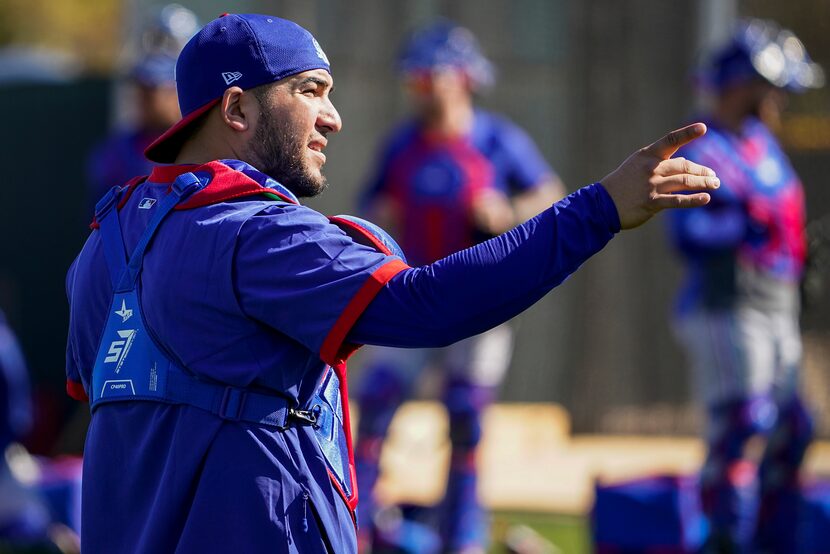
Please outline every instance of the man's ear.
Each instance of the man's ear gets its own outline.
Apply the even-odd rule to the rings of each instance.
[[[247,93],[239,87],[234,86],[227,89],[224,93],[220,102],[220,115],[223,123],[236,132],[245,132],[254,128],[259,114],[259,104],[256,100],[253,94]]]

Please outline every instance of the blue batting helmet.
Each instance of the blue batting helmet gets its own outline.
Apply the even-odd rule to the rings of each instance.
[[[166,54],[152,54],[143,57],[135,63],[129,72],[129,77],[134,81],[142,85],[150,87],[175,86],[175,71],[176,59]]]
[[[703,73],[704,82],[717,90],[722,90],[732,85],[760,77],[777,87],[794,92],[802,92],[807,89],[821,87],[824,83],[824,73],[821,67],[810,59],[803,44],[791,31],[782,28],[772,21],[759,19],[751,19],[740,22],[730,41],[711,55],[708,66]]]
[[[176,57],[187,42],[200,28],[200,23],[194,12],[176,3],[164,6],[153,14],[152,18],[143,30],[141,50],[150,53],[162,53]]]
[[[398,69],[404,74],[434,71],[443,68],[459,69],[467,75],[474,88],[485,88],[494,82],[494,69],[491,63],[483,54],[475,37],[471,31],[446,19],[440,19],[412,33],[404,45],[398,59]]]

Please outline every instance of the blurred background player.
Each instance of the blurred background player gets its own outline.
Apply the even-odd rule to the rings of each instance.
[[[31,429],[33,415],[28,373],[22,352],[15,336],[6,321],[4,314],[0,310],[0,551],[15,551],[19,549],[40,547],[45,553],[54,551],[49,547],[48,529],[50,518],[46,505],[33,489],[22,484],[13,471],[10,463],[16,456],[17,451],[26,452],[19,444]]]
[[[447,20],[439,20],[415,32],[404,46],[398,64],[416,115],[393,131],[387,140],[378,167],[361,201],[370,218],[395,236],[413,266],[427,264],[507,230],[544,209],[565,194],[564,187],[526,133],[504,117],[474,108],[474,95],[493,83],[493,69],[470,31]],[[364,550],[372,533],[377,507],[372,491],[378,477],[381,446],[396,409],[410,394],[417,376],[428,366],[441,368],[445,383],[443,401],[448,411],[452,452],[446,495],[440,511],[441,535],[445,551],[484,552],[489,527],[476,495],[475,453],[481,434],[480,426],[483,409],[492,402],[510,362],[513,336],[510,327],[504,325],[443,349],[411,350],[373,348],[365,355],[366,365],[358,395],[361,411],[356,461],[361,498],[361,540]]]
[[[799,285],[805,261],[805,205],[802,184],[772,133],[779,124],[787,93],[821,86],[823,75],[794,34],[768,21],[752,20],[741,23],[728,44],[712,54],[704,79],[715,94],[710,116],[702,118],[710,129],[703,139],[681,150],[680,155],[715,169],[723,185],[704,209],[671,215],[674,243],[687,264],[687,281],[679,295],[675,329],[688,353],[708,415],[708,455],[702,472],[702,503],[712,527],[709,552],[795,552],[799,468],[812,435],[811,420],[799,397],[797,383],[802,354],[799,324]],[[757,472],[746,447],[755,436],[767,439]]]
[[[135,176],[149,174],[153,164],[143,156],[144,149],[180,118],[174,76],[175,58],[164,54],[151,54],[139,60],[129,73],[129,81],[135,92],[135,123],[125,128],[117,129],[95,148],[91,156],[89,165],[90,181],[90,196],[88,204],[92,207],[103,194],[114,186],[123,184]]]
[[[135,176],[150,174],[153,165],[143,154],[145,148],[180,118],[175,81],[175,64],[179,51],[199,27],[198,20],[193,12],[177,4],[170,4],[157,11],[140,31],[130,68],[126,75],[127,89],[121,94],[116,116],[116,128],[91,154],[88,167],[90,186],[88,202],[91,211],[98,199],[112,187],[123,184]]]

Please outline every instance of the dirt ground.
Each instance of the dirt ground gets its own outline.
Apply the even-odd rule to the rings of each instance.
[[[612,482],[653,474],[685,474],[695,472],[703,461],[704,449],[700,439],[685,437],[623,436],[613,435],[570,435],[568,414],[555,404],[497,404],[489,409],[484,420],[484,437],[480,453],[480,493],[484,502],[492,509],[548,512],[564,514],[586,514],[593,502],[594,486],[597,481]],[[449,446],[446,436],[447,421],[443,407],[437,402],[409,402],[400,409],[393,422],[382,456],[383,475],[378,485],[378,492],[385,500],[432,504],[442,496]],[[808,451],[806,470],[808,477],[830,476],[830,442],[818,441]]]

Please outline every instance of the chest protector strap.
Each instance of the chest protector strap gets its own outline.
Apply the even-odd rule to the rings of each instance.
[[[117,206],[122,190],[114,188],[96,205],[96,218],[99,223],[104,254],[113,289],[113,298],[93,369],[89,397],[92,410],[107,402],[145,400],[190,405],[210,412],[224,419],[262,424],[285,429],[290,417],[297,413],[286,398],[272,394],[264,394],[198,378],[175,361],[175,357],[165,351],[154,338],[143,317],[137,287],[144,254],[160,224],[176,205],[206,186],[194,174],[186,173],[175,179],[170,191],[157,205],[154,213],[130,256],[126,255]]]

